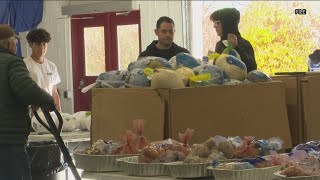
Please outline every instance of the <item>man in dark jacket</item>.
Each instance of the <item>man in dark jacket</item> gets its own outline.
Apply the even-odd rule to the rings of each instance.
[[[156,26],[155,33],[158,37],[158,40],[153,41],[147,48],[147,49],[140,54],[139,57],[152,56],[161,57],[166,59],[169,60],[174,56],[179,53],[183,52],[187,53],[191,53],[186,49],[184,48],[179,46],[173,42],[175,30],[175,26],[174,22],[171,18],[164,16],[158,19]]]
[[[237,9],[233,8],[225,8],[216,11],[212,13],[210,17],[211,21],[213,21],[215,30],[216,30],[217,34],[217,35],[221,37],[221,39],[216,45],[215,52],[220,53],[218,54],[222,53],[226,46],[223,42],[224,40],[228,40],[232,47],[238,52],[240,56],[242,61],[246,64],[247,68],[247,72],[249,72],[257,69],[257,65],[255,59],[254,51],[252,46],[250,42],[243,38],[242,37],[238,29],[238,25],[240,21],[240,13]]]
[[[0,155],[0,179],[17,180],[30,180],[29,162],[25,147],[30,132],[31,122],[28,111],[28,106],[32,104],[36,106],[47,105],[51,111],[54,106],[54,102],[53,98],[39,87],[37,85],[31,78],[25,64],[21,58],[16,56],[16,44],[17,40],[13,30],[9,25],[0,25],[0,97]]]

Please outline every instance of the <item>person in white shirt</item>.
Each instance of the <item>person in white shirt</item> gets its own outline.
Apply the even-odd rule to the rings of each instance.
[[[57,84],[61,82],[56,65],[52,62],[45,58],[47,51],[49,41],[50,42],[51,38],[50,34],[44,29],[38,28],[40,29],[35,29],[29,32],[26,37],[29,45],[32,50],[31,56],[24,59],[24,61],[30,73],[31,78],[43,89],[49,93],[54,99],[56,106],[57,110],[61,111],[61,105],[60,98],[57,87]]]

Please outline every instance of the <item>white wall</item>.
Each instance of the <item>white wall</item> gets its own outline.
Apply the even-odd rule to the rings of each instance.
[[[184,40],[183,36],[182,7],[182,1],[171,1],[167,0],[167,1],[163,0],[159,1],[148,1],[143,0],[139,1],[135,1],[136,3],[134,8],[138,10],[140,6],[141,22],[141,30],[142,38],[141,36],[142,44],[142,48],[143,50],[150,44],[152,40],[156,40],[157,36],[155,35],[154,30],[156,27],[156,21],[162,16],[166,16],[170,17],[174,20],[176,29],[175,38],[174,40],[176,44],[180,45],[178,46],[183,46]]]
[[[62,81],[58,86],[61,92],[62,112],[73,113],[74,109],[73,98],[67,99],[63,97],[63,91],[72,91],[73,87],[72,80],[72,60],[71,47],[70,24],[70,20],[61,15],[61,6],[65,6],[70,4],[69,1],[44,1],[44,13],[43,20],[39,27],[43,28],[48,30],[52,37],[50,44],[49,42],[48,52],[46,58],[50,60],[56,64]],[[154,40],[157,39],[153,31],[155,28],[157,19],[162,16],[170,16],[175,22],[176,28],[175,41],[178,45],[183,46],[182,15],[182,9],[181,1],[145,1],[143,0],[139,1],[133,1],[133,9],[140,9],[141,17],[142,51]],[[23,57],[29,56],[31,52],[24,37],[22,43]],[[25,37],[27,33],[22,33],[21,36]],[[81,2],[85,4],[85,0]],[[88,1],[86,2],[90,3],[92,2]]]

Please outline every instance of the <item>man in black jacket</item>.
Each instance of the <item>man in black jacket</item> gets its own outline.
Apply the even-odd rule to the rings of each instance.
[[[30,174],[29,161],[26,153],[25,146],[27,142],[28,136],[30,134],[31,122],[28,111],[28,106],[32,104],[36,106],[47,105],[51,111],[54,106],[54,101],[52,97],[38,86],[31,78],[25,64],[21,58],[16,56],[16,46],[17,40],[13,30],[10,26],[1,24],[0,29],[0,106],[0,179],[17,180],[31,180]]]
[[[215,50],[215,52],[220,53],[218,54],[222,53],[226,46],[223,42],[224,40],[228,40],[231,45],[239,54],[241,58],[241,59],[245,64],[247,68],[247,72],[249,72],[257,69],[257,65],[255,59],[254,50],[250,42],[243,38],[240,33],[238,29],[238,25],[240,21],[240,13],[237,9],[233,8],[225,8],[216,11],[212,13],[210,17],[210,18],[212,22],[213,20],[215,31],[216,29],[217,35],[221,37],[221,40],[217,42]]]
[[[173,42],[175,30],[175,26],[174,22],[171,18],[164,16],[158,19],[156,26],[155,33],[158,37],[158,40],[153,41],[147,48],[147,49],[140,54],[139,57],[152,56],[161,57],[170,60],[172,57],[181,52],[190,53],[187,49],[184,48],[179,46]]]

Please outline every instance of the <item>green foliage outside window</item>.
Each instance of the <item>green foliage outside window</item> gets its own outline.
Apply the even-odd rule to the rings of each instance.
[[[240,32],[244,38],[250,41],[255,51],[255,55],[258,66],[258,69],[272,76],[276,72],[290,72],[307,71],[307,63],[308,55],[312,53],[315,49],[319,49],[320,19],[320,9],[315,7],[320,7],[320,2],[311,2],[305,1],[301,2],[289,1],[254,1],[249,3],[241,14],[240,25],[239,23]],[[212,23],[207,25],[205,24],[209,23],[207,19],[212,12],[204,12],[203,21],[206,21],[204,26],[212,27],[211,35],[213,30],[214,31]],[[294,13],[296,8],[302,8],[307,9],[307,15],[297,15]],[[208,41],[213,41],[206,34],[205,37],[209,40],[204,39],[204,44]],[[208,7],[203,7],[204,10],[208,10]],[[213,49],[211,47],[207,49]]]

